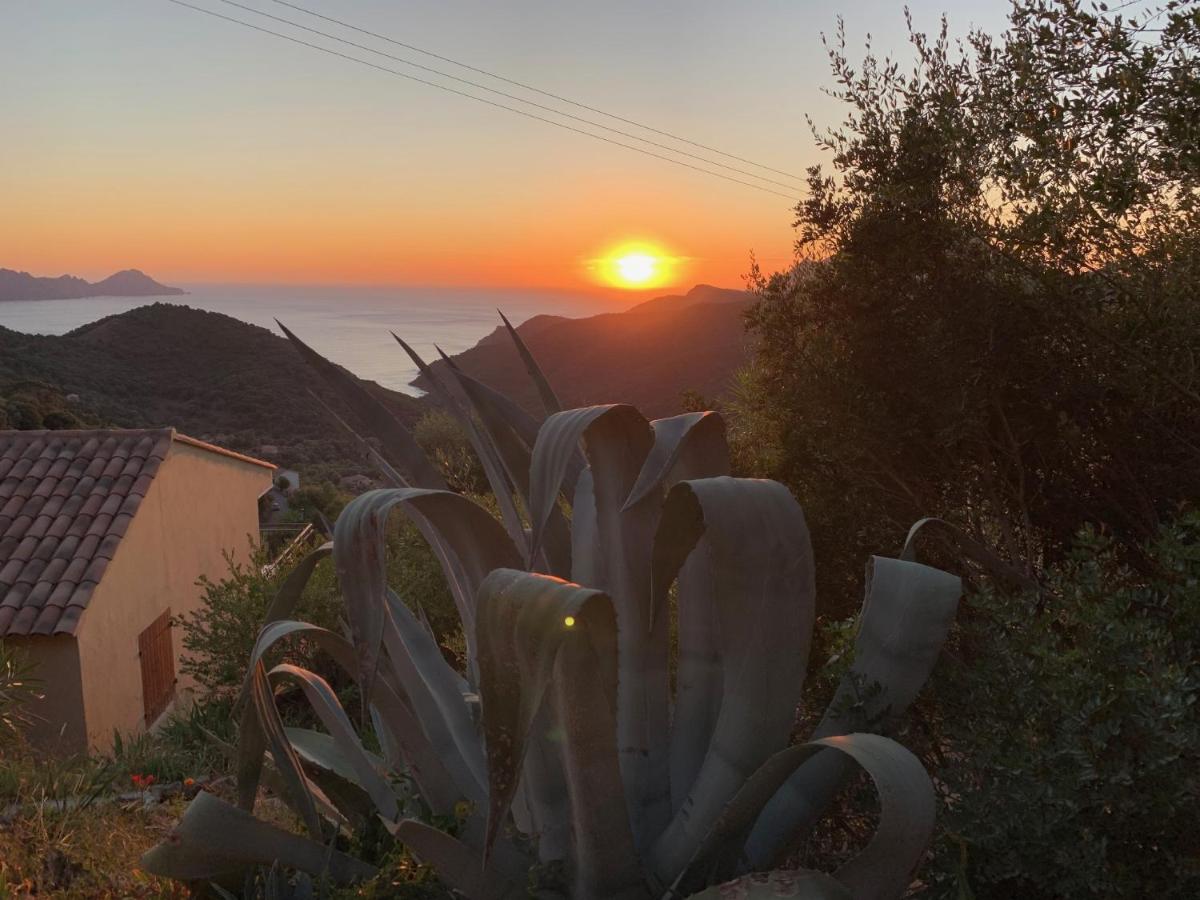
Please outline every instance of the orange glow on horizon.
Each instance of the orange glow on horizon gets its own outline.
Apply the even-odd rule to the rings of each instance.
[[[680,277],[680,268],[686,258],[670,255],[655,243],[643,241],[629,241],[615,246],[601,257],[587,261],[587,268],[594,281],[606,286],[629,290],[645,290],[665,287],[677,283]]]

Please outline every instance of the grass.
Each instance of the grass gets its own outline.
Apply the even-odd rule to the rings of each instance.
[[[52,896],[66,898],[168,898],[189,896],[181,885],[140,872],[135,863],[142,853],[167,835],[182,812],[183,801],[179,800],[144,808],[137,802],[125,806],[109,802],[63,811],[37,807],[0,828],[0,900],[15,900],[31,896]]]
[[[148,803],[138,796],[132,779],[153,776],[156,785],[210,777],[206,788],[233,802],[233,780],[222,778],[232,770],[231,761],[217,741],[236,744],[234,717],[228,701],[209,701],[171,717],[153,733],[117,738],[110,754],[52,757],[15,742],[0,743],[0,900],[50,896],[79,900],[86,898],[179,898],[192,896],[183,885],[142,872],[136,865],[141,855],[172,832],[188,801],[178,794],[161,803]],[[448,900],[452,894],[402,848],[379,835],[361,834],[353,839],[371,843],[353,849],[376,860],[381,874],[369,883],[336,890],[327,896],[341,900],[401,900]],[[299,827],[295,816],[280,801],[264,795],[255,815],[294,832]],[[246,897],[265,896],[261,885],[250,887]]]
[[[137,791],[132,779],[152,776],[156,785],[219,776],[230,768],[225,753],[208,735],[232,743],[232,716],[227,703],[199,703],[171,718],[153,733],[115,739],[111,754],[52,757],[13,741],[0,748],[0,900],[49,895],[66,898],[187,897],[183,886],[142,873],[135,865],[140,855],[167,835],[181,815],[185,801],[178,796],[160,804],[126,796]]]

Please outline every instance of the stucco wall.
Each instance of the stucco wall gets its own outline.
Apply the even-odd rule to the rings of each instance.
[[[32,676],[41,682],[39,688],[42,698],[31,703],[27,708],[35,720],[25,731],[27,737],[40,748],[65,755],[83,749],[86,739],[78,652],[75,638],[67,635],[25,637],[13,636],[4,638],[5,644],[19,649],[36,665]]]
[[[218,580],[229,570],[223,553],[230,551],[238,562],[248,560],[258,527],[257,496],[271,485],[272,470],[175,440],[141,504],[77,627],[79,664],[87,740],[90,747],[102,749],[110,746],[114,729],[126,734],[144,729],[138,635],[168,607],[174,617],[197,609],[202,595],[195,582],[202,575]],[[171,631],[177,672],[183,644],[178,626]],[[192,686],[181,679],[178,685],[179,696],[185,697]]]

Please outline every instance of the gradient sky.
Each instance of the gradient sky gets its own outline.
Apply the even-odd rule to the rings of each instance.
[[[167,282],[226,281],[498,285],[586,289],[592,280],[587,264],[628,240],[649,240],[682,260],[674,281],[739,285],[752,249],[768,269],[785,265],[792,249],[790,202],[786,199],[725,182],[447,94],[157,0],[0,0],[0,267],[97,278],[123,267],[138,267]],[[869,30],[878,51],[904,50],[903,0],[831,3],[808,0],[713,0],[585,3],[556,0],[403,0],[296,0],[309,8],[797,174],[819,159],[803,114],[827,125],[841,118],[837,106],[820,92],[830,81],[820,38],[844,14],[851,48],[860,47]],[[1008,5],[1002,0],[908,0],[918,25],[930,31],[948,6],[956,34],[975,24],[999,32]],[[336,29],[265,0],[239,1],[326,30]],[[255,19],[216,0],[190,0],[223,13]],[[416,54],[381,44],[387,51],[436,66]]]

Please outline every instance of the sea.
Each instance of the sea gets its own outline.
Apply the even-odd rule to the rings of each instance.
[[[279,333],[276,319],[324,355],[359,375],[392,389],[416,395],[421,392],[410,385],[418,370],[388,333],[394,331],[426,359],[438,358],[435,345],[451,355],[468,349],[502,323],[496,310],[501,310],[515,326],[538,314],[586,316],[629,306],[601,296],[541,290],[456,287],[413,287],[180,284],[186,295],[161,297],[98,297],[63,300],[11,301],[0,303],[0,326],[21,332],[51,335],[61,335],[93,321],[155,302],[178,304],[225,314]]]

